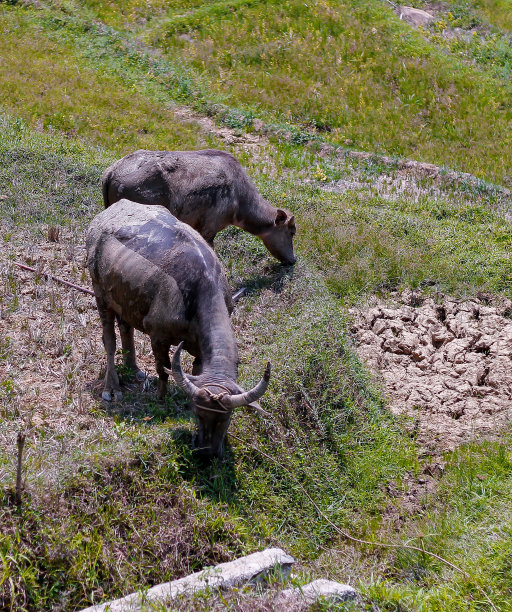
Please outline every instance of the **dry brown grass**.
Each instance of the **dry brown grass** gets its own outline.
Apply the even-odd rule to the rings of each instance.
[[[101,417],[101,405],[91,390],[97,380],[103,360],[101,336],[95,304],[92,297],[20,270],[13,265],[12,260],[17,260],[84,285],[83,247],[78,236],[68,230],[62,231],[59,243],[36,242],[34,235],[27,232],[18,232],[0,254],[3,287],[1,328],[3,338],[9,338],[8,346],[0,367],[3,395],[0,446],[6,455],[10,454],[16,432],[26,426],[29,431],[25,464],[28,476],[27,487],[35,492],[57,483],[80,465],[69,459],[80,452],[95,453],[102,446],[115,442],[117,437],[109,419]],[[12,479],[12,466],[5,466],[0,477],[4,485]],[[92,443],[99,438],[103,441],[99,446]],[[4,381],[12,381],[12,392],[9,385]]]

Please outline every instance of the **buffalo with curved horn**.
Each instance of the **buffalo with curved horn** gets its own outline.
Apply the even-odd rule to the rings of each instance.
[[[150,337],[159,377],[158,392],[160,399],[165,395],[169,373],[191,399],[193,409],[198,421],[197,446],[202,455],[221,456],[223,443],[234,408],[245,405],[263,411],[256,402],[267,390],[271,369],[268,362],[262,379],[251,391],[245,391],[237,385],[238,353],[230,318],[232,307],[231,297],[223,269],[213,250],[195,230],[178,220],[163,207],[144,205],[123,199],[96,216],[89,227],[87,235],[87,261],[103,329],[103,340],[107,354],[107,368],[104,382],[103,399],[120,398],[121,390],[114,363],[116,346],[114,320],[118,321],[126,365],[136,371],[139,377],[144,376],[137,366],[133,336],[134,328],[147,333]],[[192,376],[183,372],[180,362],[182,346],[195,357]],[[170,370],[169,347],[178,344]]]

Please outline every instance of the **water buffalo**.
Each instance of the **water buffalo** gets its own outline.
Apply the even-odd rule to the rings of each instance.
[[[273,256],[284,264],[291,265],[296,261],[293,245],[293,237],[296,231],[294,216],[284,210],[275,208],[261,196],[236,159],[226,152],[214,150],[172,152],[139,150],[117,161],[106,170],[102,178],[102,189],[105,208],[122,198],[141,203],[163,205],[176,217],[194,228],[212,245],[217,233],[230,225],[235,225],[259,237]]]
[[[230,293],[222,267],[213,250],[195,230],[178,220],[164,207],[147,205],[121,200],[96,216],[89,226],[86,243],[87,261],[103,329],[103,340],[107,355],[107,368],[104,383],[103,398],[110,401],[112,394],[121,397],[120,386],[114,363],[116,344],[114,321],[118,321],[126,365],[141,374],[136,362],[133,334],[134,328],[147,333],[150,337],[159,377],[158,392],[160,399],[165,395],[169,372],[192,400],[193,409],[198,421],[197,447],[207,456],[221,456],[224,439],[234,407],[246,405],[261,409],[256,402],[266,390],[270,375],[270,363],[266,368],[263,378],[251,391],[245,392],[237,385],[238,353],[230,318],[232,305]],[[184,375],[180,363],[181,346],[195,357],[193,375]],[[170,371],[169,347],[178,344]]]

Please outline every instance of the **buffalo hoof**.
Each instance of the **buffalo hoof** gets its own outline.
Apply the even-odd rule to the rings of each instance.
[[[109,391],[105,391],[103,392],[102,393],[102,399],[109,402],[112,401],[112,395]],[[122,392],[120,391],[114,391],[114,400],[117,401],[121,401],[123,396]]]
[[[136,374],[136,380],[140,382],[146,380],[147,376],[147,375],[144,371],[140,370],[138,370]]]

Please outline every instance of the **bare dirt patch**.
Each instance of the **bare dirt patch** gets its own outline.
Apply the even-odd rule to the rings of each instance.
[[[77,469],[80,464],[77,455],[92,455],[113,444],[120,456],[125,446],[108,415],[110,409],[100,400],[101,374],[106,363],[101,337],[101,328],[94,298],[32,273],[21,270],[13,265],[13,261],[22,262],[90,289],[90,281],[84,270],[84,248],[82,234],[61,228],[59,242],[48,242],[29,232],[17,231],[0,252],[0,409],[0,485],[13,482],[15,463],[15,442],[17,430],[28,429],[25,464],[32,493],[36,482],[41,490]],[[136,345],[141,368],[153,372],[154,364],[149,343],[142,334],[137,334]]]
[[[268,139],[263,135],[255,133],[249,133],[224,126],[219,127],[211,117],[202,115],[185,106],[176,106],[173,110],[174,116],[181,121],[188,122],[194,122],[198,124],[203,132],[214,135],[222,140],[226,145],[241,144],[247,147],[251,148],[263,145],[268,143]]]
[[[512,418],[512,302],[508,300],[494,301],[485,297],[460,300],[441,295],[432,298],[409,292],[397,296],[397,301],[390,305],[379,304],[367,309],[353,309],[351,313],[354,319],[353,331],[359,356],[367,362],[373,372],[381,376],[389,398],[391,411],[396,414],[405,414],[413,419],[413,427],[417,428],[417,441],[429,451],[450,450],[462,443],[480,437],[493,438]]]

